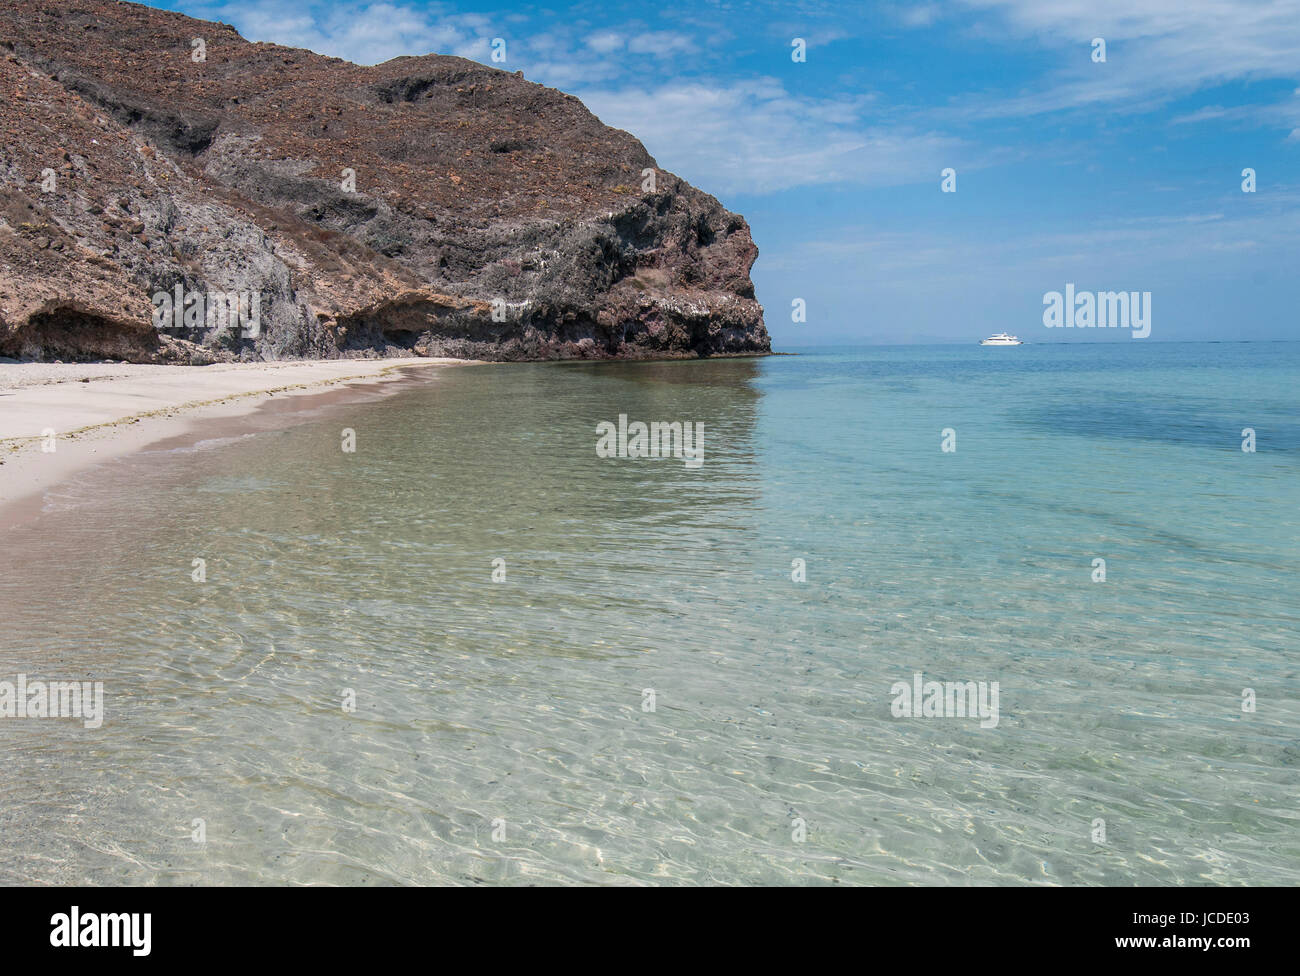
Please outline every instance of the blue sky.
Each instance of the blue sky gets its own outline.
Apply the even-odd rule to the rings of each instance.
[[[1133,341],[1125,330],[1048,330],[1042,325],[1043,295],[1073,282],[1078,290],[1152,292],[1151,340],[1300,339],[1300,0],[956,0],[920,3],[824,2],[820,0],[556,4],[242,0],[226,3],[180,1],[151,4],[232,24],[248,39],[294,45],[369,65],[406,54],[447,53],[488,62],[492,38],[506,39],[507,69],[578,96],[605,122],[636,134],[661,165],[715,195],[749,220],[761,254],[752,274],[777,348],[837,343],[967,342],[1004,329],[1031,341]],[[956,169],[957,193],[941,193],[941,170]],[[808,322],[791,323],[791,300],[807,301]],[[1242,169],[1256,170],[1257,192],[1242,193]],[[795,37],[807,41],[806,62],[790,58]],[[1106,62],[1092,60],[1096,37],[1106,39]]]

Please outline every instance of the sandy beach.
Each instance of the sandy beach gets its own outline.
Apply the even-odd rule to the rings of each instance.
[[[45,490],[93,466],[168,439],[183,437],[202,423],[245,416],[277,400],[298,408],[313,399],[363,385],[391,382],[427,369],[467,364],[467,360],[415,357],[406,359],[298,361],[180,366],[97,363],[34,363],[0,362],[0,529],[24,518],[40,507],[33,505]]]

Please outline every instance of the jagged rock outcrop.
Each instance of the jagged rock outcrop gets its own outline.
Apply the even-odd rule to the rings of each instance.
[[[576,98],[464,59],[429,54],[366,68],[305,51],[246,41],[231,27],[113,0],[0,0],[0,356],[196,362],[230,359],[428,354],[500,359],[699,356],[769,352],[770,344],[749,274],[757,252],[744,219],[658,166],[634,137],[601,124]],[[222,314],[235,294],[251,299],[242,318]],[[169,314],[159,296],[177,293],[182,312]],[[201,317],[187,301],[216,294]]]

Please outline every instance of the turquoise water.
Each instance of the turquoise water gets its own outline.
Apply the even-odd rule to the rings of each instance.
[[[540,364],[449,368],[392,394],[319,408],[282,430],[254,422],[197,446],[117,461],[49,494],[38,522],[0,535],[0,677],[104,680],[108,717],[97,731],[72,720],[0,720],[0,883],[1189,884],[1300,884],[1296,802],[1300,778],[1300,410],[1300,344],[1132,344],[875,348],[762,359],[650,364]],[[596,457],[596,423],[640,420],[702,423],[705,462]],[[895,718],[892,687],[921,671],[927,680],[999,682],[998,725],[967,717]],[[192,559],[205,558],[207,582],[191,582]],[[1256,429],[1257,452],[1241,451],[1244,427]],[[342,428],[356,431],[356,453],[341,451]],[[956,431],[956,452],[940,450],[943,429]]]

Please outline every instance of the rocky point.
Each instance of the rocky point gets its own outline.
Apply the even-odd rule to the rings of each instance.
[[[451,56],[402,57],[370,68],[300,50],[244,40],[232,27],[114,0],[0,0],[0,355],[30,359],[120,359],[143,363],[420,354],[495,359],[686,357],[766,353],[771,347],[749,273],[757,254],[746,220],[659,166],[633,136],[604,125],[575,98],[505,71]],[[215,294],[257,296],[256,329],[194,304],[188,321],[157,297]]]

